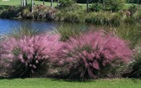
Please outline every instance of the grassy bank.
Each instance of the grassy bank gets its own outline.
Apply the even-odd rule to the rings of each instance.
[[[89,4],[89,12],[86,11],[86,4],[82,4],[74,2],[60,2],[59,8],[58,6],[56,9],[57,3],[58,2],[54,2],[53,5],[53,7],[50,7],[51,2],[45,2],[45,5],[41,5],[43,4],[43,1],[34,1],[35,5],[34,6],[34,10],[32,13],[31,8],[30,0],[28,0],[28,5],[25,7],[20,7],[21,1],[11,0],[9,1],[0,1],[0,18],[15,19],[25,19],[36,20],[55,21],[59,21],[75,23],[91,23],[97,25],[105,25],[118,26],[121,24],[125,23],[130,24],[135,23],[140,21],[141,20],[137,20],[141,17],[140,12],[141,14],[139,7],[140,9],[140,5],[134,4],[123,4],[123,5],[119,10],[118,6],[115,10],[111,9],[114,7],[112,5],[110,9],[102,6],[105,4]]]
[[[9,79],[0,80],[0,88],[39,88],[37,87],[44,88],[140,88],[141,86],[141,80],[137,79],[111,79],[113,80],[106,79],[96,80],[96,81],[94,80],[86,82],[70,81],[59,80],[49,79],[38,79],[35,78],[31,79],[13,79],[7,80]]]

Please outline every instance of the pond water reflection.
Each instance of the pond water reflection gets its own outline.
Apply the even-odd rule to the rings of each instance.
[[[14,20],[4,19],[0,19],[0,36],[2,34],[6,34],[10,32],[11,32],[11,30],[19,29],[19,28],[24,26],[24,27],[28,28],[37,29],[41,31],[46,31],[51,30],[57,27],[59,25],[56,23],[50,22],[40,21],[36,21],[22,20]]]

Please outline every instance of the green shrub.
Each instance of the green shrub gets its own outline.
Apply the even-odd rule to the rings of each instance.
[[[21,17],[27,19],[41,20],[46,20],[50,21],[55,20],[56,15],[58,11],[57,9],[49,7],[42,5],[35,5],[34,7],[34,11],[32,12],[31,13],[30,8],[24,8],[21,13]]]
[[[141,2],[141,0],[126,0],[127,3],[133,3],[140,4]]]
[[[121,23],[121,16],[120,15],[116,13],[112,13],[111,15],[110,24],[114,26],[119,26]]]
[[[94,4],[90,5],[89,10],[92,11],[97,11],[95,12],[103,10],[103,4],[97,3],[92,3]]]
[[[71,23],[76,22],[80,22],[80,18],[78,17],[80,17],[78,13],[70,12],[66,13],[66,14],[64,18],[64,21],[67,22],[73,22]]]
[[[89,3],[92,3],[103,2],[103,0],[89,0]],[[86,3],[87,0],[75,0],[79,3]]]
[[[118,11],[122,9],[125,3],[125,0],[104,0],[103,4],[104,2],[104,5],[105,8],[103,9],[110,11]]]
[[[134,18],[130,17],[127,17],[123,20],[125,24],[129,24],[130,25],[131,24],[135,24],[136,23]]]
[[[81,9],[82,11],[82,7],[76,3],[71,3],[73,4],[68,5],[64,7],[65,6],[60,6],[59,8],[63,13],[71,11],[76,12],[80,11]]]
[[[70,6],[75,3],[75,0],[60,0],[60,6],[58,7],[62,7],[61,8]]]
[[[85,17],[85,22],[88,23],[93,23],[97,25],[111,25],[116,26],[120,25],[121,20],[121,16],[120,15],[116,13],[106,12],[98,12],[96,13],[92,13],[88,14],[86,18]]]
[[[139,9],[133,14],[133,18],[138,22],[141,22],[141,10],[140,12],[141,9]]]
[[[60,11],[58,11],[56,15],[55,20],[59,21],[63,21],[65,16],[65,14]]]
[[[130,10],[131,16],[136,12],[139,7],[137,5],[133,5],[129,7],[128,10],[129,12]]]
[[[17,17],[17,15],[21,9],[20,7],[11,7],[13,6],[9,7],[8,9],[5,9],[1,12],[0,17],[3,18],[12,18]]]
[[[103,25],[106,18],[104,18],[106,17],[102,15],[104,14],[98,13],[100,14],[95,13],[91,13],[86,17],[85,22],[88,23],[93,23],[99,25],[99,24]]]

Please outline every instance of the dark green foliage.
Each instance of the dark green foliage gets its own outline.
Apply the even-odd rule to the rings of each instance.
[[[77,11],[82,10],[82,7],[75,3],[72,4],[66,7],[60,7],[59,9],[64,13],[71,11],[75,12],[75,11],[79,12]]]
[[[75,3],[75,0],[60,0],[60,6],[58,7],[63,7],[61,8],[66,7],[67,7]]]
[[[136,22],[141,22],[141,9],[140,8],[133,14],[133,18],[134,18]]]
[[[64,18],[64,21],[67,22],[73,22],[71,23],[75,22],[79,22],[80,20],[80,15],[77,13],[70,12],[66,13],[66,14]]]
[[[138,48],[137,46],[137,50],[136,48],[137,52],[135,52],[139,54],[136,54],[134,58],[136,59],[131,63],[129,71],[122,76],[133,78],[141,78],[141,57],[140,48],[141,50],[140,45]]]
[[[22,8],[18,7],[9,7],[8,9],[4,9],[1,11],[0,18],[12,18],[17,17],[17,15]]]
[[[141,2],[141,0],[126,0],[127,3],[133,3],[140,4]]]
[[[103,2],[103,0],[89,0],[89,3],[92,3]],[[75,0],[79,3],[86,3],[87,0]]]
[[[75,0],[62,0],[62,2],[60,2],[60,4],[59,9],[64,13],[71,11],[76,12],[76,11],[79,12],[77,11],[82,10],[82,7],[80,6],[75,2],[73,1]]]
[[[124,23],[127,24],[131,25],[130,24],[132,25],[133,24],[135,24],[135,19],[131,17],[128,17],[124,19]]]
[[[131,16],[137,11],[139,7],[137,5],[133,5],[129,7],[128,10],[129,12],[130,10]]]
[[[95,12],[103,10],[103,4],[99,3],[93,3],[89,8],[90,11],[97,11]]]
[[[125,0],[104,0],[103,4],[104,2],[104,9],[110,11],[118,11],[122,9],[125,3]]]
[[[121,20],[121,16],[119,14],[115,13],[105,12],[106,13],[100,12],[96,13],[92,13],[87,16],[85,20],[86,23],[93,23],[97,25],[111,25],[116,26],[120,25]]]
[[[7,74],[10,76],[8,77],[17,78],[34,77],[45,77],[43,76],[47,75],[48,66],[47,63],[48,61],[43,60],[38,63],[40,64],[37,64],[38,69],[34,69],[34,71],[29,65],[27,66],[19,61],[17,60],[16,59],[15,63],[10,63],[11,65],[11,67],[7,69]],[[35,64],[35,61],[34,58],[31,64]]]

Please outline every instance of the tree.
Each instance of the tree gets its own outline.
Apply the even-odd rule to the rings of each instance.
[[[31,0],[32,9],[32,13],[34,10],[34,0]]]
[[[25,4],[27,5],[28,4],[27,1],[28,0],[24,1],[27,2]]]
[[[21,0],[21,6],[24,7],[27,5],[27,0]]]
[[[102,6],[106,7],[103,9],[110,11],[118,11],[122,9],[125,4],[126,1],[124,0],[104,0],[103,3],[104,5]]]
[[[57,7],[59,7],[59,0],[57,0]]]
[[[51,8],[53,4],[53,0],[51,0]]]
[[[45,5],[45,0],[43,0],[43,5]]]
[[[89,0],[87,0],[87,4],[85,5],[87,5],[86,8],[88,12],[89,4]]]

